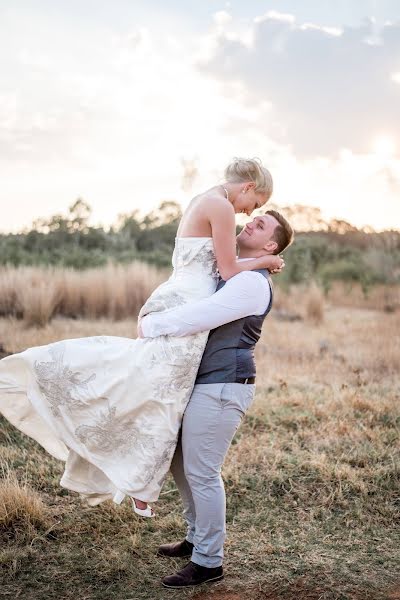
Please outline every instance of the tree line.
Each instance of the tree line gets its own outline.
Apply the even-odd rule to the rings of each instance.
[[[70,206],[66,215],[57,214],[47,219],[37,219],[31,227],[19,233],[0,234],[0,265],[35,265],[58,266],[80,270],[93,267],[101,267],[109,262],[126,263],[139,260],[161,267],[169,267],[181,211],[180,205],[173,201],[164,201],[155,209],[143,217],[136,211],[120,215],[115,223],[108,229],[89,225],[92,209],[84,200],[78,199]],[[377,233],[371,230],[359,229],[343,220],[325,221],[317,208],[303,206],[279,208],[296,228],[296,242],[285,251],[286,267],[279,280],[282,285],[316,279],[326,290],[336,280],[360,283],[366,291],[370,285],[378,283],[393,284],[400,282],[400,232],[395,230]]]

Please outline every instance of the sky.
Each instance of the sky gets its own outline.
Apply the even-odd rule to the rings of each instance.
[[[273,201],[277,205],[303,204],[320,207],[323,217],[344,219],[358,226],[368,225],[376,229],[400,228],[400,3],[396,0],[245,0],[159,1],[117,0],[0,0],[0,231],[20,231],[36,219],[62,213],[80,196],[92,206],[92,224],[110,226],[120,214],[139,209],[144,215],[164,200],[177,200],[184,207],[195,194],[223,182],[224,167],[236,156],[259,157],[275,179]]]

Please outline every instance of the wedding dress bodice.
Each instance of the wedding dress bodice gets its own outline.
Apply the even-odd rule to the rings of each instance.
[[[212,238],[204,237],[177,237],[175,241],[175,247],[172,258],[173,271],[169,279],[156,289],[151,295],[139,313],[140,317],[151,312],[157,312],[171,308],[190,301],[211,295],[215,291],[218,280],[218,274]]]

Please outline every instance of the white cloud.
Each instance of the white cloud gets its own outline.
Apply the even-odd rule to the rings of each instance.
[[[226,11],[222,10],[217,12],[213,15],[213,19],[216,24],[219,25],[225,25],[230,22],[232,21],[232,15]]]
[[[290,24],[290,25],[294,24],[296,19],[294,14],[287,13],[283,13],[271,10],[261,16],[254,17],[254,23],[258,24],[267,21],[275,20],[284,23]]]
[[[342,28],[334,27],[330,27],[318,25],[314,23],[305,23],[300,26],[301,31],[302,30],[314,30],[321,31],[327,34],[335,36],[339,36],[343,34],[343,30]]]
[[[293,16],[270,12],[253,20],[253,47],[246,46],[240,39],[229,39],[221,34],[218,38],[213,57],[201,65],[202,70],[229,84],[240,82],[247,91],[247,103],[256,106],[266,101],[273,107],[260,124],[262,130],[277,141],[292,146],[298,156],[335,155],[341,147],[351,148],[354,152],[367,152],[372,140],[380,131],[389,132],[396,137],[400,137],[400,89],[392,83],[397,81],[397,70],[400,66],[400,23],[385,25],[379,34],[380,44],[370,42],[376,36],[375,25],[368,20],[358,28],[333,29],[313,24],[298,24]],[[395,73],[390,81],[389,73]]]

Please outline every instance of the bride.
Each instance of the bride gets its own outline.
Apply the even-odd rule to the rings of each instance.
[[[81,493],[92,506],[110,498],[119,504],[126,494],[131,498],[135,512],[143,516],[155,516],[148,503],[157,500],[172,459],[183,413],[190,396],[207,338],[207,331],[187,337],[162,336],[154,339],[135,339],[113,336],[98,336],[66,340],[31,348],[0,360],[0,412],[15,426],[43,446],[51,455],[66,462],[60,486]],[[225,280],[244,270],[265,268],[279,270],[284,262],[278,255],[238,262],[235,253],[235,213],[249,214],[267,202],[272,192],[272,181],[269,171],[256,159],[236,159],[225,169],[225,184],[217,185],[193,198],[182,218],[177,235],[172,259],[173,271],[169,279],[155,290],[140,311],[139,318],[153,311],[165,311],[178,305],[198,300],[214,293],[219,275]]]

